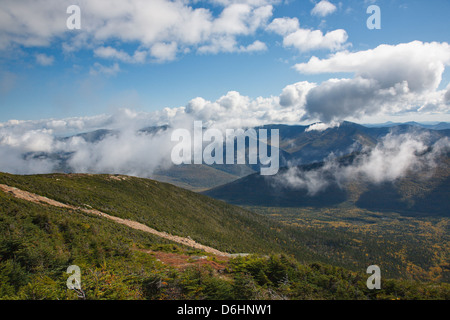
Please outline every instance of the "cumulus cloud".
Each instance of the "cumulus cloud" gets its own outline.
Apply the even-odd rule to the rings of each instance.
[[[429,137],[425,134],[416,134],[412,133],[396,134],[391,133],[384,137],[375,147],[365,150],[353,160],[351,164],[343,164],[338,162],[336,158],[331,155],[324,163],[322,167],[308,171],[302,170],[298,167],[291,167],[285,172],[279,175],[275,179],[275,183],[294,188],[303,189],[307,190],[309,195],[314,195],[324,190],[333,183],[342,186],[351,181],[358,180],[362,180],[377,184],[385,182],[392,182],[405,176],[410,172],[426,172],[431,173],[435,167],[438,157],[450,151],[450,140],[447,138],[442,138],[436,142],[430,145]]]
[[[306,111],[306,118],[318,118],[324,122],[328,122],[338,119],[344,119],[350,116],[358,118],[364,115],[372,115],[378,113],[385,106],[390,106],[394,99],[389,99],[396,96],[397,90],[392,94],[388,92],[384,94],[378,82],[372,79],[366,79],[360,77],[353,79],[331,79],[322,83],[308,92],[307,99],[305,107]],[[402,90],[403,86],[397,89]]]
[[[296,31],[301,27],[297,18],[276,18],[267,26],[266,30],[274,32],[281,35],[287,35]]]
[[[317,85],[306,81],[302,81],[291,85],[286,86],[282,91],[280,98],[280,105],[284,107],[290,107],[295,106],[301,109],[305,105],[306,101],[306,97],[309,91]]]
[[[343,48],[348,38],[346,31],[342,29],[339,29],[328,32],[325,34],[320,30],[300,29],[286,36],[283,40],[283,44],[288,47],[293,47],[297,49],[302,52],[321,49],[325,49],[334,51]]]
[[[266,29],[283,36],[283,46],[288,47],[293,47],[302,52],[324,49],[334,51],[345,48],[347,45],[348,36],[346,30],[340,29],[330,31],[325,34],[320,30],[314,30],[301,28],[297,18],[288,18],[279,18],[275,19],[268,25]]]
[[[60,1],[54,0],[48,1],[44,0],[30,1],[22,1],[4,0],[0,9],[0,30],[2,30],[2,36],[0,42],[0,48],[4,49],[16,44],[27,46],[48,46],[54,38],[62,34],[67,31],[66,24],[67,17],[64,13],[69,5],[69,1]]]
[[[164,43],[160,42],[153,45],[150,50],[151,55],[159,62],[170,61],[175,59],[178,47],[176,42]]]
[[[316,4],[312,10],[311,13],[313,15],[321,17],[324,17],[335,12],[337,8],[336,7],[335,5],[326,0],[322,0]]]
[[[62,40],[65,52],[72,52],[79,49],[93,49],[96,57],[114,59],[129,63],[143,62],[148,54],[152,57],[149,61],[165,61],[172,60],[181,52],[214,46],[215,50],[199,50],[205,52],[240,51],[242,44],[238,42],[238,37],[254,35],[258,29],[264,28],[272,15],[272,1],[215,1],[218,6],[214,11],[203,7],[198,2],[194,7],[191,2],[180,0],[154,0],[150,1],[136,0],[101,0],[95,1],[81,0],[76,2],[81,10],[81,29],[73,31],[66,28],[66,8],[74,3],[69,0],[26,0],[18,2],[13,0],[4,0],[0,9],[0,29],[3,35],[0,41],[0,50],[21,46],[49,46],[55,40]],[[131,52],[118,48],[103,45],[112,42],[138,46]],[[246,51],[262,50],[261,44],[257,43]],[[221,41],[228,42],[220,45]],[[232,48],[228,47],[231,42]]]
[[[280,96],[274,96],[266,98],[262,97],[258,97],[254,99],[242,95],[238,92],[234,91],[229,92],[215,101],[209,101],[199,97],[193,99],[185,106],[185,113],[207,123],[229,128],[244,127],[249,127],[272,123],[298,123],[300,118],[304,116],[304,110],[300,107],[302,102],[303,96],[302,92],[297,91],[287,98],[289,89],[285,88]],[[306,82],[291,86],[296,90],[307,90],[308,86]],[[283,106],[280,101],[284,101]]]
[[[409,111],[430,111],[449,112],[445,104],[445,91],[437,91],[440,84],[445,67],[450,64],[450,46],[446,43],[425,43],[418,41],[395,45],[382,45],[370,50],[355,52],[344,51],[333,54],[328,58],[322,59],[313,56],[307,63],[296,64],[295,68],[300,72],[308,74],[333,73],[353,73],[355,78],[347,79],[332,79],[325,81],[310,91],[307,96],[305,107],[307,115],[314,116],[325,122],[342,119],[349,116],[358,117],[379,113],[392,114]]]
[[[450,47],[448,43],[440,43],[436,42],[426,43],[418,41],[409,42],[396,45],[381,45],[373,49],[363,51],[353,52],[344,51],[333,54],[328,58],[324,59],[320,59],[313,57],[306,63],[302,63],[295,65],[296,70],[302,73],[309,74],[334,73],[352,73],[363,78],[378,80],[385,87],[391,87],[405,80],[408,82],[409,89],[413,91],[420,91],[437,88],[441,80],[443,71],[450,63]]]

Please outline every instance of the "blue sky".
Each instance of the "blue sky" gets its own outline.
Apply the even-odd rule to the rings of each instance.
[[[29,1],[29,6],[18,8],[14,1],[4,1],[0,7],[0,14],[16,18],[0,22],[0,31],[4,36],[0,46],[0,121],[91,116],[106,113],[113,113],[122,108],[145,112],[184,106],[197,96],[213,103],[232,90],[250,99],[278,97],[287,86],[304,81],[319,85],[332,78],[357,80],[355,74],[360,74],[364,80],[383,82],[384,76],[366,77],[365,65],[349,72],[341,72],[349,67],[323,72],[301,73],[293,66],[308,63],[312,56],[324,60],[341,51],[353,53],[374,49],[383,44],[395,46],[416,41],[427,43],[437,42],[442,47],[449,39],[449,23],[450,2],[446,0],[422,1],[391,0],[385,1],[329,0],[331,10],[322,16],[312,14],[313,9],[320,1],[271,1],[260,0],[239,2],[246,14],[219,26],[213,24],[227,11],[237,7],[235,1],[178,1],[175,8],[185,15],[192,15],[186,21],[195,22],[195,9],[207,14],[207,19],[198,19],[198,24],[208,20],[217,31],[199,31],[199,38],[186,40],[185,27],[189,35],[195,33],[195,24],[184,26],[168,14],[149,26],[147,22],[158,17],[156,8],[165,8],[164,0],[158,0],[156,7],[149,6],[148,21],[145,15],[125,11],[140,1],[124,0],[120,3],[131,21],[124,22],[117,7],[108,7],[107,2],[97,1],[98,7],[85,1],[50,1]],[[406,96],[392,112],[387,105],[376,112],[354,109],[360,121],[407,120],[450,120],[445,92],[450,81],[446,46],[441,56],[445,71],[433,70],[433,77],[442,78],[437,87],[429,87],[417,93],[417,97]],[[274,31],[269,26],[278,18],[292,22],[296,19],[300,25],[295,30],[321,31],[323,35],[336,30],[343,30],[348,38],[333,45],[322,44],[315,48],[296,40],[290,45],[283,42],[289,35]],[[354,118],[351,112],[336,112],[326,109],[327,102],[321,97],[302,105],[297,101],[288,107],[304,109],[308,119],[328,121]],[[69,15],[64,10],[71,4],[77,4],[81,9],[81,30],[69,30],[64,25]],[[377,4],[381,10],[381,30],[369,30],[366,26],[367,6]],[[394,85],[385,86],[381,84],[376,90],[396,90]],[[142,53],[146,58],[132,60],[135,52]],[[413,106],[427,106],[419,112],[409,110]],[[411,85],[410,74],[405,70],[405,81]],[[420,53],[426,57],[432,48],[427,47]],[[161,32],[155,35],[149,29],[154,26]],[[369,96],[376,105],[382,98]],[[381,67],[389,71],[389,65],[381,61]],[[256,40],[258,45],[254,50],[248,49]],[[244,24],[234,31],[233,25]],[[232,43],[231,47],[225,47],[224,42]],[[135,32],[140,28],[149,28],[141,32]],[[177,47],[170,51],[169,44]],[[411,106],[405,106],[406,99]],[[396,99],[391,105],[399,103]]]

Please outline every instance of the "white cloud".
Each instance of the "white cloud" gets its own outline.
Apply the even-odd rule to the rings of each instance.
[[[54,62],[54,58],[53,56],[49,56],[45,54],[37,54],[36,56],[36,60],[37,64],[38,64],[42,66],[51,66]]]
[[[443,138],[431,144],[429,143],[427,134],[418,134],[413,132],[402,134],[389,134],[382,139],[375,147],[365,150],[353,160],[352,164],[346,165],[339,163],[335,157],[331,156],[326,159],[323,166],[317,169],[306,171],[299,169],[299,167],[292,167],[282,174],[276,177],[276,183],[294,188],[302,189],[306,189],[309,195],[314,195],[322,191],[331,184],[335,184],[342,186],[354,180],[362,180],[377,184],[385,182],[391,182],[396,180],[405,176],[410,172],[426,172],[431,174],[436,165],[437,160],[441,155],[450,151],[450,140],[447,138]]]
[[[247,46],[241,46],[238,51],[241,52],[251,52],[266,51],[267,49],[267,47],[265,43],[258,40],[255,40],[255,41]]]
[[[285,18],[277,18],[272,21],[267,27],[266,30],[274,32],[281,35],[287,35],[296,31],[301,27],[297,18],[289,18],[283,17]]]
[[[331,14],[337,10],[335,9],[337,9],[335,5],[326,0],[321,0],[321,1],[317,3],[313,9],[312,8],[311,14],[316,16],[323,17],[327,16],[327,15]]]
[[[247,35],[253,33],[260,27],[266,24],[267,20],[272,16],[272,5],[264,6],[253,9],[252,7],[246,4],[232,4],[223,10],[219,17],[213,21],[212,25],[213,33],[228,35],[232,34],[237,35]]]
[[[305,105],[307,93],[317,85],[306,81],[302,81],[291,85],[286,86],[282,91],[280,98],[280,105],[284,107],[288,107],[295,106],[301,109]]]
[[[151,54],[157,61],[161,62],[174,60],[176,57],[177,47],[177,43],[175,42],[172,42],[168,43],[157,43],[152,46],[150,50]]]
[[[341,29],[330,31],[325,34],[320,30],[313,30],[301,28],[297,18],[288,18],[279,18],[275,19],[267,26],[266,30],[271,31],[283,36],[283,45],[286,47],[293,47],[302,52],[324,49],[334,51],[342,49],[349,45],[347,42],[348,38],[347,32],[345,30]]]
[[[274,123],[284,123],[291,124],[298,123],[305,113],[302,103],[304,103],[303,98],[304,93],[312,86],[306,82],[292,85],[292,88],[299,91],[289,98],[289,104],[287,103],[286,92],[292,89],[284,89],[282,95],[278,96],[265,97],[258,97],[254,99],[242,95],[238,92],[234,91],[229,92],[215,101],[209,101],[199,97],[191,100],[186,106],[185,113],[197,119],[202,120],[205,124],[231,128],[258,126],[259,125]],[[281,96],[284,96],[285,101],[284,105],[281,104]]]
[[[343,29],[339,29],[328,32],[325,34],[320,30],[300,29],[284,37],[283,42],[284,46],[289,47],[294,47],[300,51],[300,52],[304,52],[314,50],[325,49],[333,51],[339,50],[345,47],[344,45],[348,38],[347,32]]]
[[[448,112],[449,108],[445,104],[444,91],[437,91],[446,66],[450,65],[450,46],[446,43],[424,43],[415,41],[409,43],[394,45],[381,45],[374,49],[352,53],[347,51],[336,53],[325,59],[320,59],[313,57],[306,63],[297,64],[295,67],[299,72],[311,74],[347,72],[355,75],[354,79],[330,79],[308,92],[305,108],[308,115],[317,117],[323,121],[338,120],[351,116],[357,118],[362,116],[381,113],[392,114],[408,111],[416,111],[429,112],[433,111]]]
[[[256,40],[252,43],[246,46],[242,45],[238,47],[235,39],[231,37],[223,37],[221,38],[213,39],[209,45],[201,46],[198,50],[199,53],[209,53],[216,54],[220,52],[226,52],[230,53],[235,52],[241,52],[248,53],[268,50],[266,44],[258,40]]]
[[[215,37],[210,40],[208,44],[200,46],[197,51],[202,54],[216,54],[220,52],[235,52],[237,49],[237,42],[235,38],[230,36],[222,36],[218,37]]]
[[[0,170],[4,172],[15,174],[30,174],[45,173],[49,173],[53,172],[55,167],[55,163],[52,159],[41,157],[26,157],[23,152],[16,148],[7,146],[0,145]]]
[[[320,122],[312,124],[307,128],[306,127],[305,132],[318,131],[320,132],[328,129],[331,128],[339,127],[341,122],[333,121],[329,123],[324,123]]]
[[[56,171],[62,163],[58,157],[70,155],[67,163],[73,172],[115,172],[146,177],[150,177],[156,166],[170,164],[170,134],[162,132],[156,136],[146,134],[138,130],[151,125],[157,125],[166,123],[170,117],[174,126],[178,126],[177,121],[186,121],[173,110],[169,116],[167,111],[160,111],[153,113],[139,113],[124,109],[112,115],[104,115],[92,117],[27,121],[21,121],[13,120],[0,124],[0,170],[17,174],[46,173]],[[90,132],[99,129],[109,129],[115,132],[95,141],[85,141],[81,136],[73,136],[64,139],[58,138],[84,132]]]
[[[172,146],[170,143],[170,137],[167,132],[163,132],[156,136],[139,133],[126,129],[115,135],[108,135],[103,139],[95,143],[89,143],[80,138],[73,138],[65,145],[72,150],[76,150],[74,154],[70,159],[68,163],[76,172],[104,172],[117,173],[145,177],[150,177],[157,166],[170,164],[169,159]]]
[[[20,147],[22,151],[27,152],[47,152],[51,151],[52,147],[53,141],[52,131],[47,129],[38,129],[36,130],[29,130],[19,135],[12,134],[3,136],[1,136],[0,143],[2,145],[6,145],[12,147]]]
[[[272,15],[272,1],[220,1],[221,9],[213,11],[207,8],[202,8],[200,3],[196,3],[195,8],[191,2],[182,0],[154,0],[150,1],[138,0],[79,0],[77,4],[81,9],[81,29],[69,31],[66,27],[66,8],[73,3],[69,0],[24,0],[20,1],[4,0],[0,9],[0,30],[4,36],[0,42],[0,50],[22,46],[49,46],[54,41],[60,39],[65,52],[73,52],[79,49],[93,49],[98,57],[118,60],[131,63],[144,61],[148,52],[154,58],[147,61],[160,61],[173,60],[177,54],[199,48],[214,47],[215,50],[201,50],[201,52],[213,52],[222,50],[230,52],[242,51],[241,37],[251,37],[259,29],[263,29]],[[112,47],[111,41],[118,43],[138,45],[131,53]],[[221,40],[226,40],[228,44],[218,45]]]
[[[118,63],[115,63],[109,66],[105,66],[97,62],[90,68],[90,74],[95,76],[96,75],[105,74],[103,75],[113,76],[120,72],[120,67]]]
[[[0,50],[17,44],[27,46],[48,46],[54,38],[67,31],[66,24],[66,20],[67,16],[65,14],[69,1],[46,0],[26,1],[3,0],[0,9],[0,28],[2,35],[2,40],[0,40]]]
[[[408,87],[413,91],[421,91],[427,89],[436,89],[441,81],[442,74],[446,66],[450,65],[450,47],[448,43],[436,43],[438,42],[425,43],[418,41],[409,42],[396,45],[381,45],[373,49],[364,51],[352,52],[344,51],[333,54],[328,58],[320,60],[316,57],[312,57],[308,62],[295,65],[296,70],[302,73],[311,74],[349,72],[361,77],[375,79],[383,83],[387,87],[392,86],[404,80],[408,81]]]
[[[94,55],[101,58],[106,59],[114,59],[129,63],[144,63],[148,52],[136,50],[132,56],[122,50],[118,50],[110,46],[106,47],[99,47],[94,50]]]

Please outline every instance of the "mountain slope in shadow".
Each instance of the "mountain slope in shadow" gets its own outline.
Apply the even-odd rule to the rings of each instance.
[[[237,205],[244,205],[276,207],[315,207],[319,208],[347,203],[366,209],[380,211],[392,211],[407,215],[429,215],[450,216],[449,210],[450,206],[450,158],[448,154],[440,160],[433,172],[409,172],[406,176],[390,182],[374,183],[363,178],[353,179],[340,186],[331,175],[321,177],[327,180],[326,187],[314,194],[308,193],[306,189],[293,187],[286,183],[279,183],[285,180],[288,173],[288,168],[281,168],[278,174],[273,176],[262,176],[256,173],[227,184],[202,192],[206,195]],[[296,167],[299,171],[306,172],[320,168],[325,163],[315,163]],[[353,160],[353,156],[347,156],[340,160],[341,165],[349,165]]]

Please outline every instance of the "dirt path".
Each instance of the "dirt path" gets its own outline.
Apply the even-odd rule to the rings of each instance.
[[[57,207],[65,208],[73,210],[79,210],[91,214],[106,218],[120,224],[125,225],[134,229],[143,231],[171,241],[175,242],[219,256],[229,257],[233,255],[218,250],[198,243],[191,239],[173,235],[163,232],[158,231],[143,224],[134,221],[113,216],[94,209],[87,209],[69,205],[32,193],[13,187],[7,186],[9,185],[0,184],[0,190],[10,194],[17,198],[39,204],[46,204]]]

